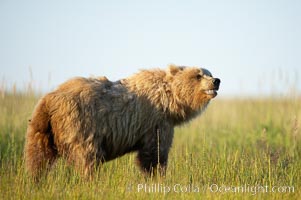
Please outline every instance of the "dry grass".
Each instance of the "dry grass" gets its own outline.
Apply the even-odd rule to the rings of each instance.
[[[22,156],[26,126],[31,113],[38,98],[32,93],[2,93],[0,99],[0,199],[137,199],[198,199],[202,198],[217,199],[251,199],[255,198],[270,199],[298,199],[301,194],[301,135],[300,131],[301,115],[301,98],[230,99],[214,99],[205,114],[201,117],[182,127],[177,128],[173,145],[170,155],[167,177],[163,179],[151,179],[145,178],[134,164],[135,154],[130,154],[107,163],[97,170],[93,181],[83,180],[75,171],[62,160],[59,161],[48,177],[43,179],[39,184],[33,184],[24,172]],[[216,185],[220,186],[220,192],[212,191],[217,189]],[[243,187],[250,190],[242,192]],[[233,191],[239,187],[239,192]]]

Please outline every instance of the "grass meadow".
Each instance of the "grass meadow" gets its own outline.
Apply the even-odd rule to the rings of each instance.
[[[224,99],[220,96],[213,100],[204,114],[195,120],[184,126],[176,128],[173,146],[170,153],[168,170],[165,178],[146,178],[139,170],[135,163],[135,154],[129,154],[105,164],[96,171],[94,179],[89,181],[84,179],[62,160],[58,161],[53,170],[37,184],[33,183],[24,171],[23,151],[27,122],[37,101],[40,96],[31,92],[12,92],[2,92],[0,96],[0,199],[157,199],[291,199],[298,199],[301,195],[301,98],[296,96],[256,98],[240,98]]]

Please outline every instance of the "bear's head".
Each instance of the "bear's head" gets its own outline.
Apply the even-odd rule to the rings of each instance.
[[[216,96],[219,88],[220,83],[220,79],[216,78],[213,78],[211,73],[206,69],[194,67],[184,67],[180,66],[170,65],[167,70],[167,76],[170,81],[171,90],[173,95],[174,100],[179,104],[194,111],[202,110],[206,107],[210,100]]]

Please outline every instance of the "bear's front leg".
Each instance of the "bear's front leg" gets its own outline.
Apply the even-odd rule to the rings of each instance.
[[[159,125],[155,127],[152,131],[143,138],[142,147],[138,151],[137,159],[139,165],[141,169],[149,175],[153,175],[156,176],[158,172],[161,176],[165,176],[166,166],[167,168],[168,154],[172,143],[174,131],[172,126],[168,124],[163,125]]]

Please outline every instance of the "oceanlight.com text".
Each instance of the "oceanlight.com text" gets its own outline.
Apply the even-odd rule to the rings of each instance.
[[[230,186],[214,184],[211,184],[208,189],[213,193],[248,193],[252,195],[255,195],[259,193],[294,193],[295,189],[294,186],[270,186],[266,185],[264,186],[258,185],[254,186],[246,184],[241,186]]]

